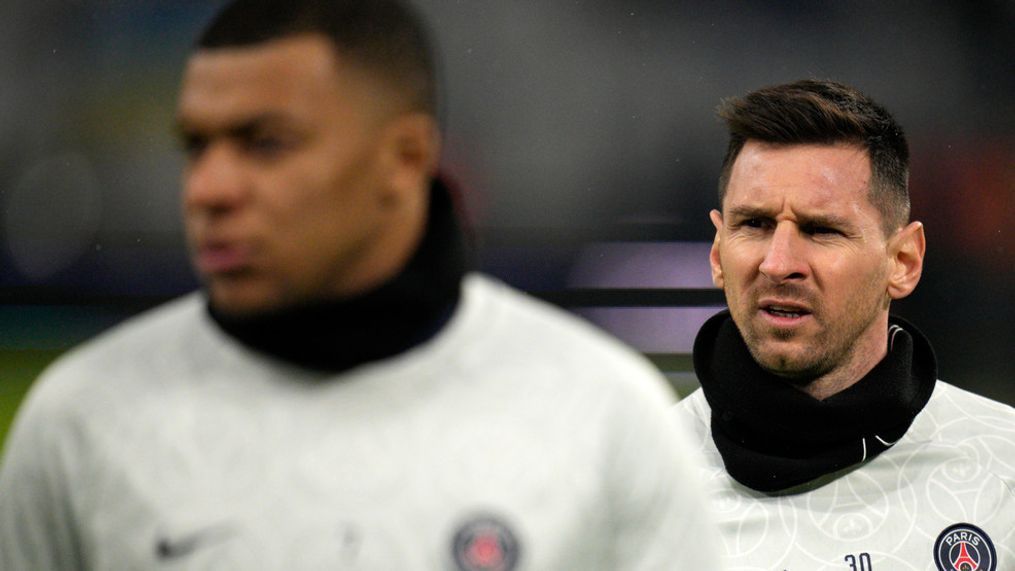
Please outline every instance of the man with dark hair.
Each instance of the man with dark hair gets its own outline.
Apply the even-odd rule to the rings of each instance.
[[[392,0],[279,1],[240,0],[228,6],[208,29],[188,62],[179,99],[178,126],[188,157],[183,179],[184,220],[192,257],[205,289],[142,315],[72,352],[45,372],[19,413],[0,473],[0,569],[11,570],[116,569],[458,569],[462,570],[627,569],[718,569],[695,475],[695,454],[668,413],[670,393],[647,361],[590,326],[484,276],[466,271],[466,257],[448,190],[434,177],[440,151],[431,60],[422,27],[407,6]]]
[[[925,248],[923,225],[909,221],[908,148],[902,129],[884,108],[851,87],[827,81],[803,81],[762,89],[722,103],[718,112],[729,128],[730,140],[719,183],[720,210],[710,212],[716,232],[710,256],[713,281],[724,290],[730,308],[705,322],[694,344],[694,366],[703,388],[677,406],[679,416],[693,427],[706,457],[705,477],[734,569],[960,570],[963,563],[981,571],[1015,567],[1015,410],[939,381],[931,344],[914,326],[889,314],[890,301],[910,295],[920,279]]]

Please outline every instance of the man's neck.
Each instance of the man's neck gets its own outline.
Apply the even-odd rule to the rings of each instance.
[[[429,192],[421,189],[418,196],[401,207],[400,211],[392,213],[383,230],[352,259],[346,265],[341,276],[335,279],[333,287],[328,293],[327,299],[346,299],[356,297],[372,290],[396,276],[403,270],[419,247],[425,233],[429,212]]]
[[[731,477],[749,488],[764,492],[783,491],[876,457],[904,435],[930,398],[936,384],[936,363],[930,343],[910,324],[894,317],[886,328],[882,347],[887,352],[872,369],[854,369],[852,375],[840,377],[853,381],[849,387],[822,401],[804,395],[787,380],[761,368],[751,353],[727,311],[710,318],[702,327],[695,340],[693,352],[694,368],[711,411],[710,426],[713,440]],[[831,385],[837,380],[831,376],[819,380],[820,385]],[[873,361],[880,354],[870,353]]]

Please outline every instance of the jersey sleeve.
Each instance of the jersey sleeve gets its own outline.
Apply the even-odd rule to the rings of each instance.
[[[0,570],[44,570],[59,571],[81,569],[83,564],[75,532],[71,495],[75,458],[78,453],[68,419],[58,416],[38,391],[32,391],[19,412],[13,428],[8,436],[0,469]]]
[[[692,446],[684,426],[671,414],[664,399],[655,399],[648,395],[637,395],[644,398],[625,399],[628,406],[617,414],[611,427],[614,437],[610,469],[615,533],[615,559],[613,568],[629,570],[670,569],[719,570],[725,568],[718,548],[717,529],[706,507],[699,474],[700,460],[698,450]]]

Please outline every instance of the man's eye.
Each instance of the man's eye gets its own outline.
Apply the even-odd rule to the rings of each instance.
[[[188,158],[193,159],[201,155],[208,145],[207,139],[200,137],[184,137],[180,144],[182,150]]]
[[[810,226],[805,228],[806,233],[813,235],[837,235],[842,233],[834,228],[826,226]]]
[[[285,140],[279,137],[267,136],[262,137],[255,137],[249,140],[246,147],[253,152],[264,155],[275,155],[281,152],[287,148],[287,144]]]
[[[766,220],[761,218],[748,218],[740,222],[740,226],[751,228],[765,228],[768,224]]]

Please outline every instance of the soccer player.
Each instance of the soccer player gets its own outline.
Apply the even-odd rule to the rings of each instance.
[[[697,482],[695,452],[669,412],[671,394],[648,362],[588,325],[466,268],[462,238],[447,190],[435,176],[439,150],[433,69],[423,29],[407,6],[396,0],[238,0],[225,8],[202,35],[186,66],[178,107],[179,130],[187,155],[182,197],[187,238],[204,290],[155,309],[74,350],[44,373],[18,415],[0,473],[0,568],[5,570],[130,569],[399,569],[522,570],[717,569],[717,558]]]
[[[710,256],[714,284],[724,289],[729,309],[706,321],[694,344],[694,366],[703,388],[678,405],[678,414],[694,428],[709,465],[704,473],[732,569],[749,570],[954,571],[1015,569],[1015,410],[939,381],[931,343],[911,324],[888,314],[891,301],[910,295],[920,279],[926,247],[922,223],[909,221],[908,148],[902,129],[882,106],[852,88],[834,82],[802,81],[763,89],[724,102],[718,113],[728,124],[730,140],[719,183],[719,209],[710,213],[716,232]]]

